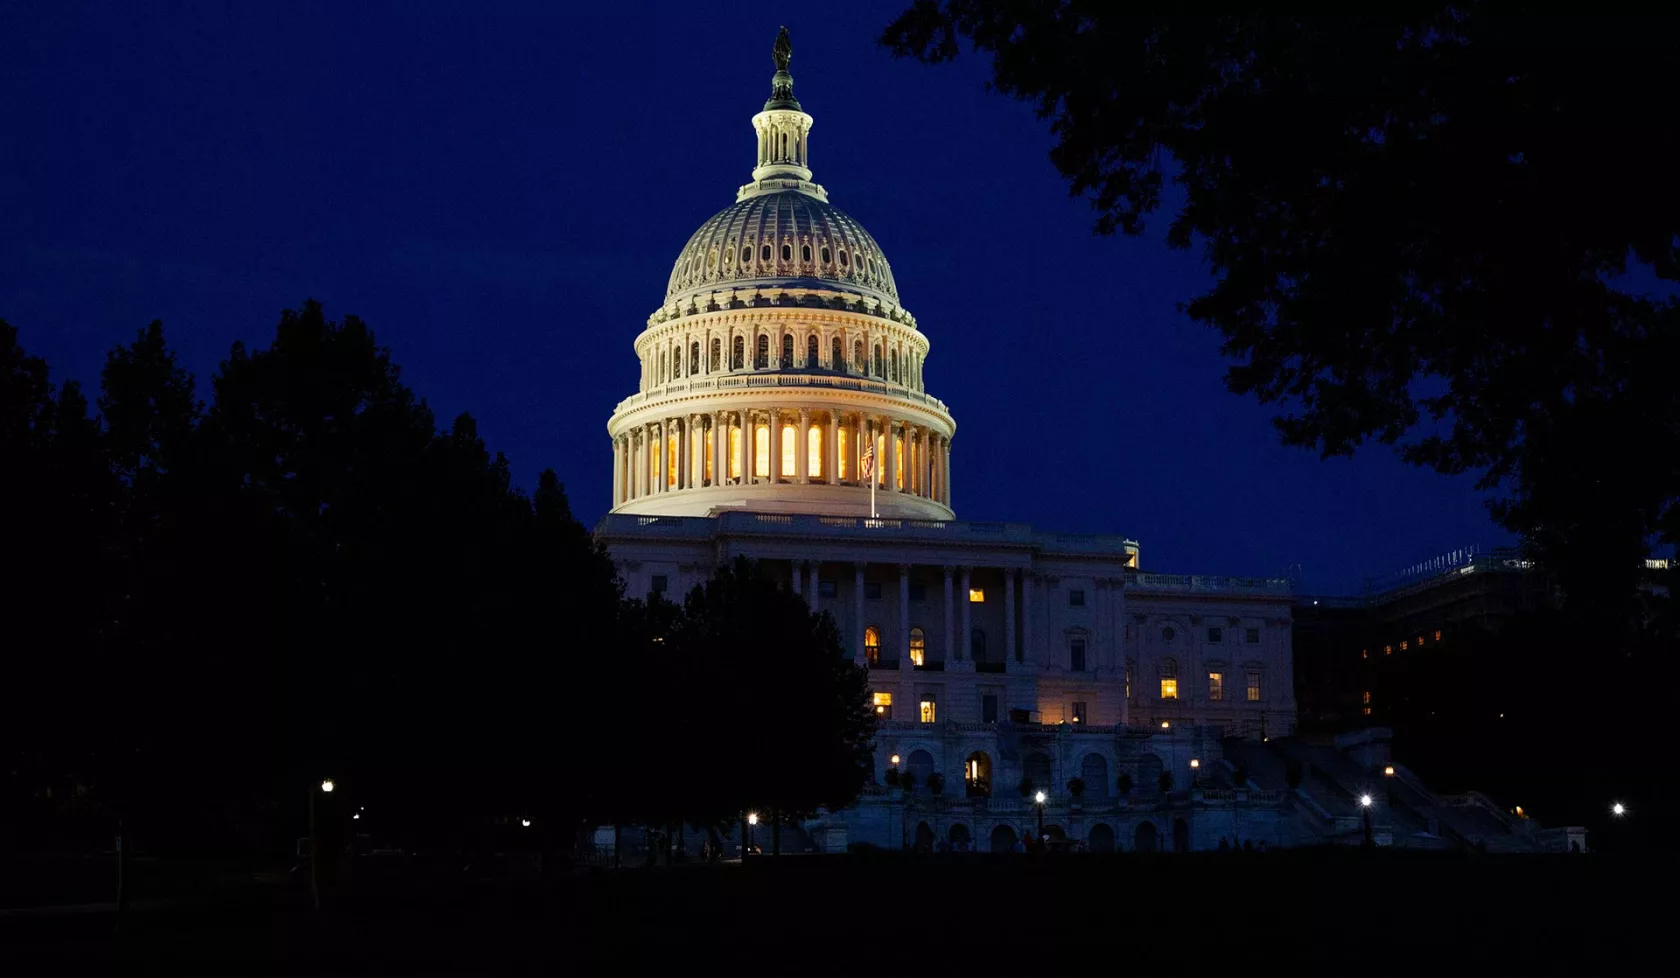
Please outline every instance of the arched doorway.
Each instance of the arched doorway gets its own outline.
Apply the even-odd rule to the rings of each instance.
[[[1053,782],[1052,763],[1049,755],[1041,751],[1034,751],[1025,757],[1024,766],[1024,775],[1030,779],[1036,788],[1048,791],[1052,791],[1054,787]]]
[[[928,751],[918,749],[910,753],[907,759],[907,769],[914,777],[915,789],[917,793],[923,793],[927,786],[929,777],[936,770],[933,757]]]
[[[1110,795],[1110,784],[1108,763],[1105,757],[1099,754],[1092,753],[1085,756],[1082,761],[1080,777],[1084,783],[1084,791],[1086,795],[1098,799],[1107,799]]]
[[[967,826],[961,823],[955,823],[948,829],[948,839],[954,847],[965,847],[972,841],[970,832]]]
[[[914,847],[918,851],[931,851],[936,838],[932,830],[924,820],[918,823],[915,833]]]
[[[1110,853],[1114,851],[1115,841],[1115,835],[1113,829],[1106,824],[1100,823],[1093,826],[1089,832],[1087,842],[1089,850],[1094,853]]]
[[[1173,852],[1190,852],[1189,826],[1185,820],[1181,818],[1175,820],[1173,828]]]
[[[1156,827],[1150,822],[1145,821],[1138,825],[1134,834],[1134,851],[1141,853],[1153,853],[1158,851],[1158,835]]]
[[[987,753],[977,751],[968,755],[965,761],[964,776],[967,797],[987,797],[991,795],[992,777],[992,763]]]
[[[990,850],[995,853],[1002,852],[1011,852],[1018,838],[1014,830],[1009,825],[997,825],[990,834]]]

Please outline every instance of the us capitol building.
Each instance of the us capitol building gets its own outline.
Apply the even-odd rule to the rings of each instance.
[[[1288,581],[1144,573],[1138,543],[1122,537],[1041,532],[1025,524],[957,520],[952,458],[958,423],[929,388],[930,337],[903,303],[890,263],[864,225],[834,206],[809,167],[813,117],[795,99],[786,30],[776,43],[771,97],[751,120],[756,164],[732,203],[700,225],[676,257],[663,300],[635,340],[640,382],[610,418],[613,508],[597,528],[631,594],[662,592],[676,600],[737,554],[754,558],[834,620],[857,662],[868,667],[879,726],[876,781],[854,807],[803,825],[814,848],[836,850],[858,841],[889,847],[946,839],[982,850],[1007,847],[1036,826],[1037,804],[1017,790],[1024,777],[1046,793],[1045,832],[1097,850],[1213,849],[1223,837],[1288,845],[1361,830],[1354,812],[1323,805],[1305,812],[1264,743],[1291,733],[1295,722]],[[918,784],[911,792],[885,787],[894,759]]]

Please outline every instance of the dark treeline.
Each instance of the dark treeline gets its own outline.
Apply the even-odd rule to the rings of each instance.
[[[564,848],[588,822],[726,824],[748,806],[795,815],[851,800],[867,777],[872,723],[862,672],[843,659],[833,625],[745,561],[723,569],[684,603],[626,601],[610,560],[572,513],[559,477],[545,470],[530,495],[512,485],[508,460],[488,448],[465,413],[443,430],[368,328],[353,316],[333,323],[314,301],[284,315],[267,347],[234,346],[203,399],[155,323],[108,355],[94,404],[73,380],[52,384],[46,363],[27,354],[14,328],[0,321],[0,511],[6,520],[4,778],[0,844],[26,849],[108,844],[119,818],[139,848],[279,854],[302,829],[310,786],[333,777],[337,812],[367,806],[366,830],[442,841],[485,819],[530,817],[547,845]],[[780,663],[774,685],[753,662],[772,651]]]

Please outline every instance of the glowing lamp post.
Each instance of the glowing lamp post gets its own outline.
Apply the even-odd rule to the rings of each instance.
[[[748,833],[748,852],[752,848],[753,840],[753,828],[757,825],[759,820],[756,812],[752,812],[747,815]],[[743,852],[743,856],[747,853]]]
[[[1041,844],[1045,841],[1044,824],[1044,813],[1047,796],[1045,792],[1041,790],[1035,793],[1035,800],[1037,807],[1037,833]]]
[[[1626,807],[1620,802],[1614,802],[1611,807],[1611,812],[1612,816],[1618,819],[1624,817],[1627,813]]]
[[[319,839],[316,814],[316,791],[310,790],[308,798],[309,832],[310,847],[309,851],[311,894],[314,908],[318,910],[320,906],[319,885]],[[331,778],[320,781],[319,788],[321,793],[330,794],[335,786]]]

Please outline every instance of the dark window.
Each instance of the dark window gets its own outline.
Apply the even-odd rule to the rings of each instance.
[[[998,711],[998,698],[996,694],[984,694],[982,698],[982,721],[986,723],[997,723]]]
[[[831,349],[831,360],[830,369],[837,371],[843,370],[845,366],[845,359],[843,353],[843,346],[841,341],[838,337],[832,338]]]
[[[806,367],[813,370],[819,366],[820,352],[819,340],[815,334],[808,337],[807,344]]]
[[[809,245],[802,245],[801,254],[801,260],[806,263],[811,262],[811,249]]]
[[[790,244],[786,244],[784,243],[782,247],[782,261],[792,261],[792,249]]]
[[[831,254],[829,248],[825,247],[822,248],[821,255],[822,261],[825,265],[831,263]]]
[[[926,589],[925,584],[915,583],[911,583],[908,588],[910,601],[917,602],[925,601],[926,597]]]
[[[971,635],[971,658],[978,663],[986,660],[986,636],[982,629],[974,628]]]
[[[1079,589],[1074,589],[1069,591],[1068,596],[1068,602],[1071,607],[1083,607],[1085,604],[1085,594],[1083,590]]]
[[[767,262],[771,260],[772,252],[772,247],[768,244],[764,244],[761,249],[761,261]]]
[[[784,334],[782,341],[781,366],[784,369],[791,369],[793,365],[794,353],[794,337],[790,334]]]
[[[757,347],[755,353],[755,369],[766,369],[769,365],[769,339],[767,334],[760,334],[757,339]]]
[[[861,340],[854,342],[854,369],[858,372],[863,372],[865,360],[863,342]]]
[[[668,588],[668,579],[667,575],[652,575],[651,592],[657,594],[662,594],[666,592]]]
[[[1161,635],[1164,642],[1172,642],[1175,637],[1175,630],[1170,627],[1162,628]]]
[[[1222,643],[1222,627],[1208,627],[1208,643]]]
[[[751,258],[751,246],[743,246],[741,250],[740,259],[743,263],[749,262]]]
[[[1084,671],[1086,667],[1086,641],[1082,638],[1072,639],[1070,644],[1071,662],[1071,670],[1076,671]]]
[[[842,267],[847,267],[849,264],[848,254],[842,250],[839,254],[839,262]]]
[[[865,598],[871,600],[879,600],[881,596],[881,584],[878,582],[865,582]]]
[[[1074,701],[1071,706],[1072,722],[1078,724],[1087,722],[1087,706],[1085,701]]]
[[[1247,628],[1245,631],[1245,644],[1259,644],[1260,640],[1260,630],[1257,628]]]
[[[831,580],[819,580],[818,591],[819,597],[826,598],[832,598],[836,596],[837,592],[837,586],[835,581]]]
[[[694,342],[691,344],[689,373],[692,375],[697,373],[701,370],[700,357],[700,352],[701,348],[699,342]]]
[[[731,369],[738,370],[744,368],[744,337],[738,336],[733,338],[732,349]]]

